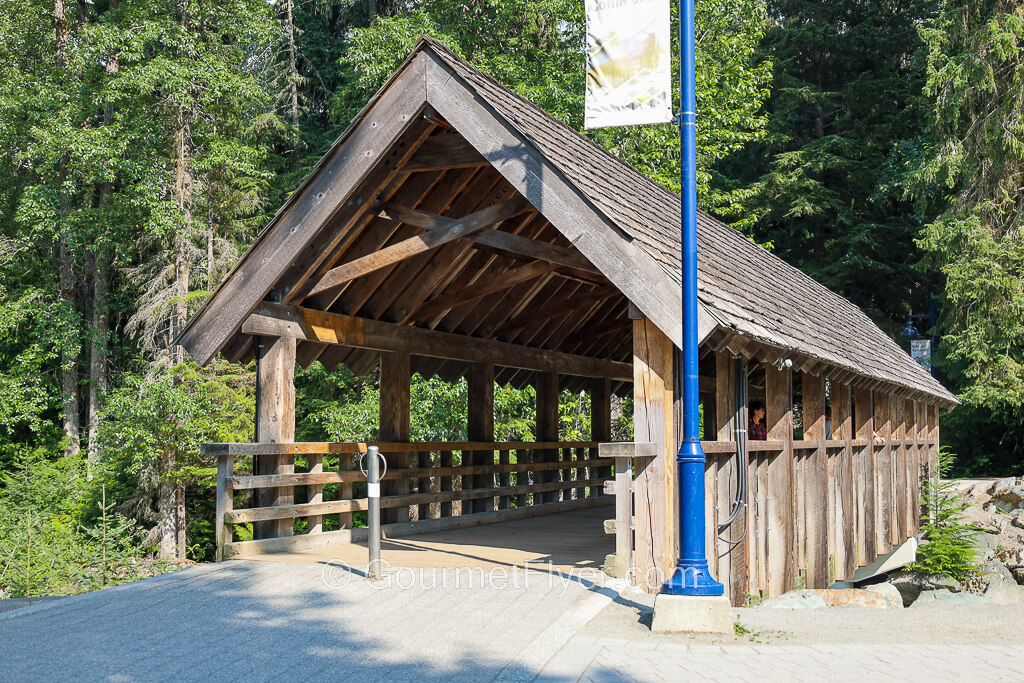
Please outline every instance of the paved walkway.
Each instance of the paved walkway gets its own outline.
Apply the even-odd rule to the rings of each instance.
[[[376,586],[340,567],[262,562],[234,562],[200,567],[91,594],[0,613],[0,681],[81,680],[314,680],[397,681],[430,679],[491,680],[639,680],[853,680],[1024,681],[1024,645],[979,646],[779,645],[739,644],[712,645],[688,639],[609,638],[590,634],[598,614],[636,614],[644,607],[580,576],[541,572],[400,570]]]

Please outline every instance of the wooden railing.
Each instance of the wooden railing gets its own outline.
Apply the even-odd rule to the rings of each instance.
[[[368,510],[365,475],[359,470],[359,457],[373,444],[390,461],[382,482],[381,508],[390,512],[383,531],[390,536],[448,529],[612,503],[612,498],[603,494],[603,484],[611,475],[613,459],[597,457],[597,442],[567,442],[470,443],[466,442],[417,443],[266,443],[204,444],[203,453],[218,457],[218,479],[216,525],[218,559],[365,539],[365,531],[353,514]],[[257,456],[303,455],[309,471],[255,475]],[[233,527],[250,523],[256,525],[273,520],[285,520],[285,532],[266,539],[241,540]],[[256,506],[256,490],[283,492],[303,502]],[[305,533],[290,535],[286,531],[303,530],[295,521],[305,519]]]

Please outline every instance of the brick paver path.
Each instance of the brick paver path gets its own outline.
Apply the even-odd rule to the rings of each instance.
[[[373,586],[349,572],[321,566],[229,561],[116,588],[0,614],[0,681],[85,680],[318,680],[393,681],[435,679],[488,680],[618,680],[897,680],[970,681],[1024,680],[1024,647],[872,646],[705,646],[584,637],[581,628],[614,598],[614,592],[585,581],[566,580],[541,573],[476,574],[441,572],[388,574],[389,586]]]

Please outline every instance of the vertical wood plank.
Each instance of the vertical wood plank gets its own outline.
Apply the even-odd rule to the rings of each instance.
[[[818,445],[807,459],[804,475],[805,493],[805,511],[807,579],[808,588],[825,588],[828,584],[828,519],[826,451],[825,447],[824,378],[802,374],[804,435],[805,440],[817,441]]]
[[[323,485],[309,485],[307,488],[307,501],[310,503],[319,503],[323,502]],[[323,473],[323,454],[308,454],[309,473]],[[322,517],[318,515],[307,517],[308,533],[315,534],[322,532]]]
[[[468,413],[467,435],[470,442],[494,442],[494,365],[490,363],[471,364],[467,379]],[[493,511],[494,503],[492,498],[484,498],[465,502],[465,507],[476,513]],[[494,451],[472,451],[469,455],[471,465],[494,465]],[[470,488],[494,488],[494,474],[478,474],[470,477]]]
[[[895,455],[894,459],[896,470],[896,517],[894,527],[894,546],[904,542],[908,537],[908,518],[910,511],[910,493],[908,449],[906,445],[908,433],[907,429],[906,400],[897,397],[894,401],[894,424],[896,443]]]
[[[632,552],[633,498],[632,494],[633,478],[632,459],[628,457],[616,457],[615,465],[616,544],[615,567],[617,577],[626,578],[629,571],[633,564]]]
[[[406,353],[388,352],[380,352],[380,438],[382,443],[401,442],[408,442],[410,434],[410,355]],[[410,482],[407,478],[382,481],[382,495],[404,495],[410,493]],[[382,519],[384,523],[409,522],[409,507],[397,507],[382,509]],[[389,453],[382,449],[388,462],[389,472],[395,472],[409,467],[409,453]]]
[[[639,459],[635,464],[637,471],[634,486],[635,536],[634,559],[639,581],[647,592],[657,592],[674,567],[676,556],[676,544],[674,524],[675,437],[673,425],[673,344],[655,325],[645,318],[633,320],[634,386],[634,438],[637,443],[654,443],[657,455],[641,465]]]
[[[295,431],[295,401],[294,378],[296,339],[291,337],[272,338],[260,337],[257,341],[258,358],[257,367],[258,386],[257,425],[258,441],[264,443],[285,443],[294,441]],[[294,456],[290,455],[262,456],[257,459],[257,474],[294,474]],[[289,536],[293,534],[294,521],[290,518],[254,523],[254,537],[258,539]],[[294,504],[293,486],[260,490],[256,503],[261,507]]]
[[[871,392],[867,388],[857,387],[854,391],[855,435],[858,440],[867,441],[866,445],[859,448],[857,452],[857,476],[858,480],[856,505],[857,517],[857,565],[869,564],[875,556],[876,538],[875,526],[876,514],[874,448],[873,405]]]
[[[224,523],[226,513],[233,512],[233,492],[228,487],[234,472],[234,456],[228,454],[218,455],[217,468],[217,484],[215,518],[216,562],[224,561],[224,551],[227,544],[232,542],[233,526]]]
[[[837,509],[841,511],[837,516],[837,534],[841,540],[839,545],[840,551],[836,566],[842,568],[842,578],[849,578],[857,568],[855,549],[857,523],[854,502],[858,496],[858,481],[855,475],[855,453],[852,445],[853,429],[851,410],[851,386],[838,383],[832,386],[832,409],[835,438],[844,442],[840,457],[837,503]]]
[[[782,441],[785,447],[779,454],[771,456],[768,465],[768,537],[767,541],[768,567],[768,591],[770,595],[777,595],[792,589],[795,585],[794,529],[793,488],[793,420],[791,370],[778,370],[769,364],[766,368],[766,421],[768,439]]]
[[[891,439],[891,425],[889,413],[889,397],[886,393],[873,391],[874,417],[874,430],[882,444],[875,444],[876,487],[876,555],[891,551],[892,508],[892,475],[890,443]]]
[[[591,381],[590,386],[591,410],[591,441],[600,442],[611,442],[611,381],[606,378],[599,378]],[[612,467],[598,467],[596,471],[596,478],[606,480],[612,478]],[[603,491],[600,487],[590,491],[591,495],[603,495]]]
[[[536,376],[536,409],[537,439],[542,442],[558,442],[558,413],[559,385],[558,374],[554,372],[538,372]],[[556,461],[561,457],[558,449],[539,451],[539,462],[551,462]],[[559,476],[559,470],[544,470],[536,475],[540,482],[549,483],[556,481]],[[544,503],[553,502],[558,499],[558,492],[543,492],[534,495],[534,503]]]
[[[706,527],[706,533],[715,535],[719,574],[715,577],[726,587],[726,594],[735,605],[746,590],[745,581],[740,586],[740,576],[745,578],[746,544],[735,545],[728,542],[739,538],[745,531],[745,518],[742,514],[726,529],[719,531],[719,524]],[[735,399],[736,383],[735,364],[728,351],[720,351],[715,356],[716,377],[715,410],[716,422],[715,429],[717,441],[734,441],[737,427]],[[737,489],[738,467],[742,466],[738,459],[738,454],[728,455],[718,455],[717,482],[717,517],[723,521],[730,514]]]

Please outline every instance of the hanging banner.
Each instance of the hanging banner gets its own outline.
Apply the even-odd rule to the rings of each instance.
[[[631,125],[664,124],[672,121],[671,100],[670,11],[668,0],[586,0],[587,58],[585,124],[587,129]]]
[[[911,357],[930,373],[932,369],[931,356],[931,339],[916,339],[911,341]]]

